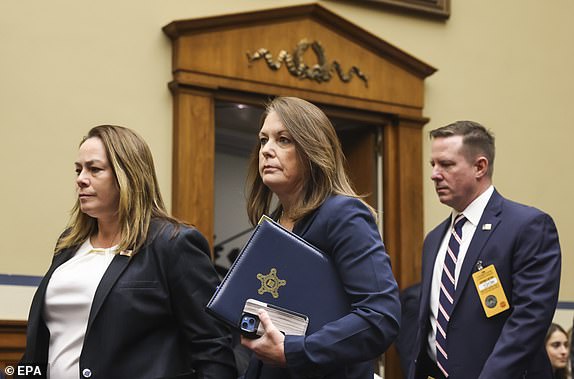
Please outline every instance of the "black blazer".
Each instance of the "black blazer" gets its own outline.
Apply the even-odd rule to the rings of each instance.
[[[172,378],[206,378],[220,379],[237,377],[228,329],[204,312],[204,307],[218,284],[218,278],[209,258],[209,247],[205,239],[196,229],[185,226],[177,227],[165,221],[154,220],[150,226],[147,241],[137,254],[131,258],[121,255],[115,256],[101,280],[94,296],[80,359],[79,378],[101,379],[128,378],[141,379]],[[54,270],[73,256],[77,248],[70,248],[62,251],[55,256],[32,301],[28,323],[26,350],[22,362],[44,363],[48,361],[49,332],[43,319],[43,308],[47,285]]]

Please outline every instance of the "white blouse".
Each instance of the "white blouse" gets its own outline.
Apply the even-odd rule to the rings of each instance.
[[[96,290],[104,274],[115,255],[116,246],[109,248],[94,248],[88,239],[78,250],[74,256],[60,266],[53,272],[47,287],[43,315],[45,321],[50,332],[50,336],[48,360],[48,378],[57,379],[77,379],[79,375],[79,361],[87,326],[90,311]]]

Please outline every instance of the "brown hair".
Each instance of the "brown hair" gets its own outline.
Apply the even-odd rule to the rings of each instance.
[[[443,138],[455,136],[462,136],[464,152],[468,161],[473,161],[478,155],[482,155],[486,157],[488,161],[488,169],[487,173],[488,177],[492,178],[494,168],[495,148],[495,140],[492,133],[479,123],[472,121],[457,121],[448,125],[432,130],[429,134],[431,139],[438,138]]]
[[[316,106],[304,100],[294,97],[277,97],[267,105],[261,120],[260,127],[271,112],[275,112],[293,139],[299,157],[306,172],[307,179],[304,184],[302,196],[294,211],[290,216],[296,221],[302,218],[317,208],[332,194],[339,194],[359,198],[352,186],[344,168],[345,160],[340,143],[334,128],[325,114]],[[248,167],[247,186],[247,213],[252,224],[256,224],[262,215],[269,214],[273,195],[272,191],[264,184],[259,174],[259,157],[260,145],[257,145],[252,153]]]
[[[104,146],[120,192],[118,215],[121,232],[121,239],[118,246],[118,251],[130,249],[136,253],[145,241],[152,218],[161,218],[173,223],[178,221],[168,215],[160,192],[151,152],[145,141],[134,131],[124,127],[111,125],[101,125],[92,128],[82,140],[80,146],[88,139],[97,138],[101,140]],[[56,254],[63,249],[81,244],[98,230],[97,220],[82,212],[80,206],[78,198],[72,210],[66,233],[61,237],[56,246]]]
[[[552,323],[549,328],[547,332],[544,341],[544,343],[545,347],[552,334],[557,331],[563,333],[567,338],[567,340],[569,340],[568,335],[568,333],[559,325],[555,323]],[[564,368],[554,370],[554,378],[557,379],[567,379],[568,377],[568,365]]]

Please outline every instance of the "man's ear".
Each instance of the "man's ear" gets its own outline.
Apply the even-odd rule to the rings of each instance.
[[[481,178],[487,175],[489,166],[489,162],[487,158],[483,156],[478,156],[475,161],[474,167],[475,167],[476,172],[475,174],[476,178]]]

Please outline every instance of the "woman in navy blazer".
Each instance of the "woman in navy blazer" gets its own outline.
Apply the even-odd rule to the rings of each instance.
[[[333,126],[322,111],[314,105],[297,98],[276,98],[267,107],[259,136],[260,143],[250,163],[248,184],[251,188],[248,198],[248,212],[251,222],[255,224],[263,214],[273,213],[282,225],[321,250],[333,260],[348,298],[351,311],[346,316],[325,325],[315,333],[305,336],[285,336],[277,330],[265,312],[258,314],[266,332],[259,339],[251,340],[242,337],[242,344],[255,352],[245,375],[246,379],[259,378],[272,379],[293,378],[372,379],[374,371],[373,359],[383,353],[394,340],[398,332],[400,320],[400,305],[397,285],[392,273],[389,259],[377,228],[373,211],[353,190],[344,169],[344,157]],[[271,206],[274,195],[279,201],[273,212]]]
[[[80,145],[76,166],[78,198],[68,228],[58,241],[53,262],[34,296],[29,315],[26,350],[21,364],[47,364],[48,376],[54,379],[196,378],[228,379],[237,377],[228,330],[204,312],[204,307],[218,284],[218,279],[209,257],[209,246],[201,234],[194,228],[181,224],[167,214],[159,191],[151,152],[142,138],[129,129],[117,126],[103,125],[91,129]]]

